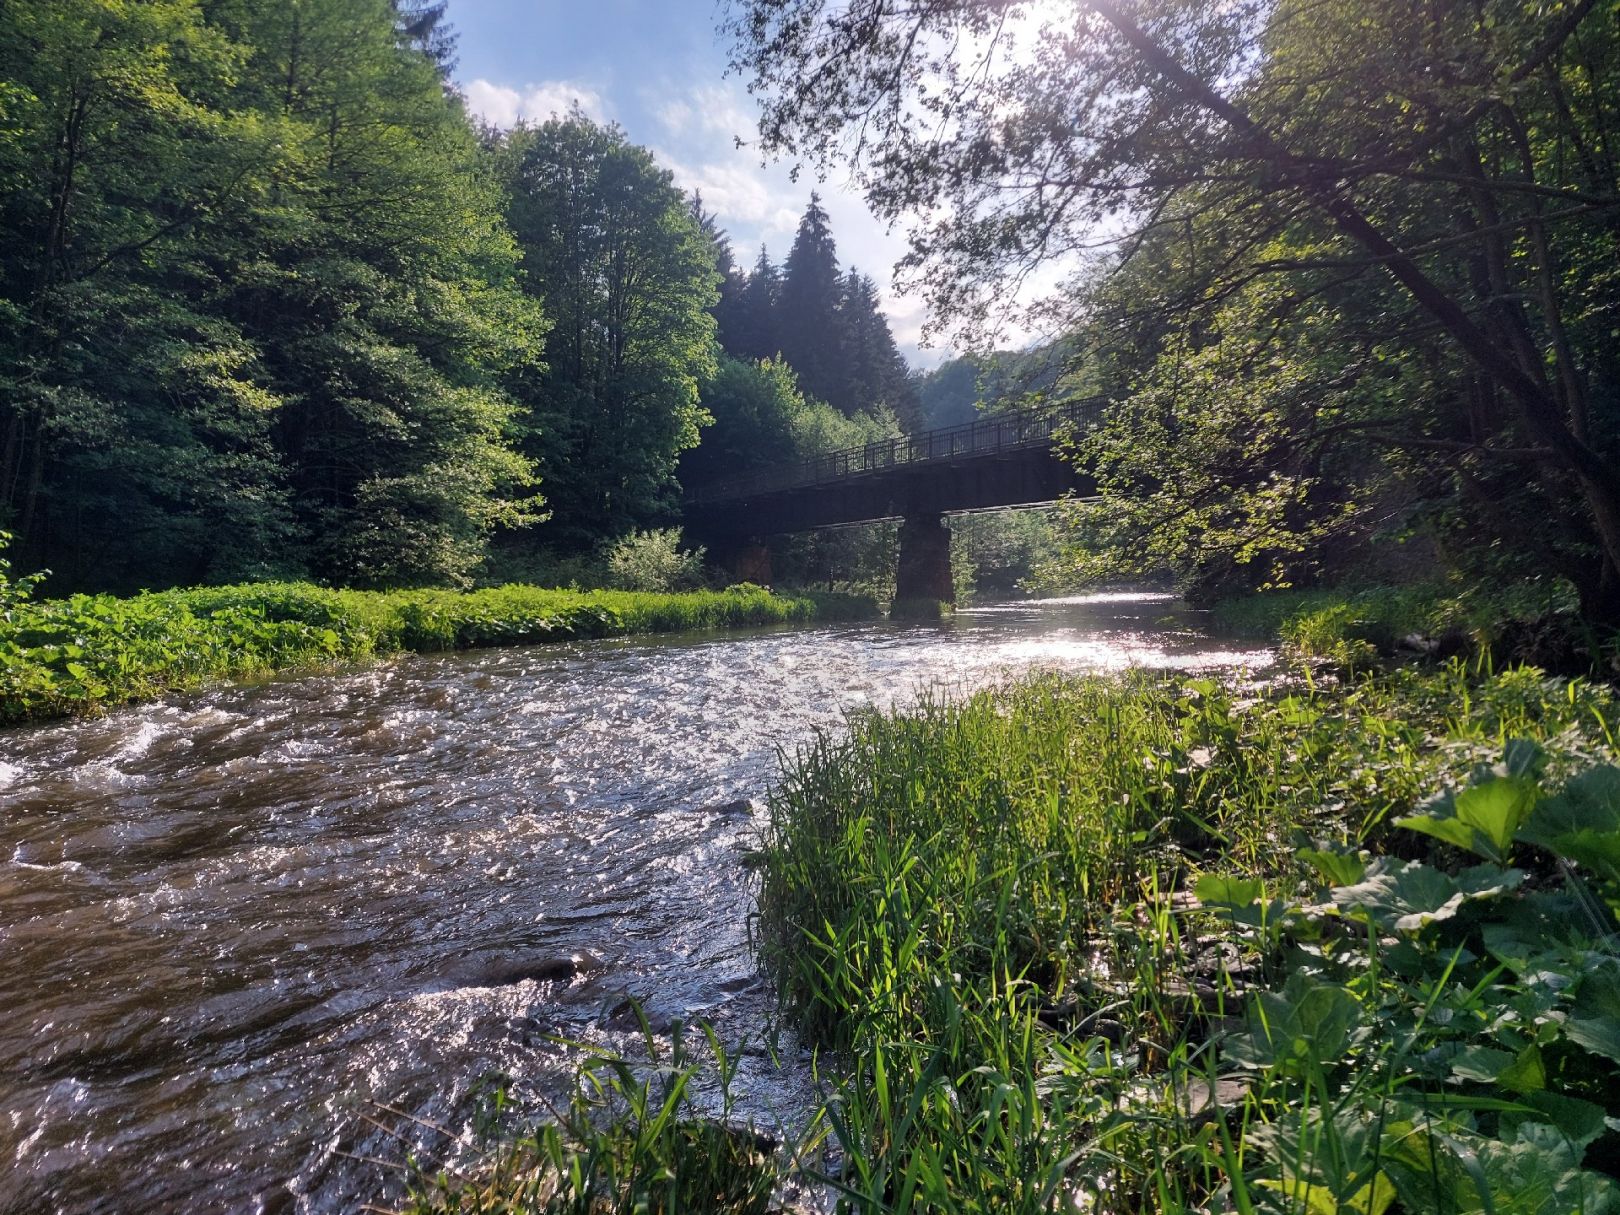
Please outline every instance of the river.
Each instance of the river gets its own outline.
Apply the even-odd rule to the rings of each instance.
[[[843,625],[402,657],[350,672],[249,682],[116,712],[103,719],[0,733],[0,1212],[341,1211],[388,1193],[407,1149],[369,1121],[400,1122],[382,1106],[459,1130],[490,1077],[513,1077],[516,1098],[562,1084],[565,1062],[550,1036],[629,1046],[628,995],[654,1019],[708,1018],[730,1039],[758,1038],[773,1004],[746,941],[752,894],[743,859],[776,758],[861,706],[901,704],[927,687],[958,693],[1021,669],[1261,666],[1271,657],[1209,640],[1168,596],[1117,594],[975,608],[940,626]],[[753,1049],[743,1059],[741,1112],[762,1122],[795,1116],[810,1100],[804,1067]],[[401,1121],[419,1143],[434,1133]]]

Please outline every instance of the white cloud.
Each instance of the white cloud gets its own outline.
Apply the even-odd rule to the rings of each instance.
[[[701,133],[722,136],[732,147],[736,138],[750,139],[755,129],[755,120],[743,94],[730,84],[694,86],[679,96],[666,97],[662,91],[646,90],[645,99],[659,122],[670,135],[680,137]]]
[[[478,78],[465,85],[468,110],[498,127],[509,127],[521,120],[542,121],[565,113],[576,103],[595,121],[604,121],[607,115],[603,97],[597,90],[577,82],[561,80],[528,85],[522,90]]]
[[[666,131],[674,135],[684,135],[689,129],[696,114],[692,106],[684,100],[675,99],[658,106],[656,113],[657,118]]]
[[[754,166],[740,163],[730,164],[707,160],[691,165],[663,150],[655,149],[654,154],[659,163],[673,173],[676,186],[685,191],[701,193],[706,209],[719,217],[723,227],[739,225],[767,238],[793,233],[797,224],[802,191],[778,189],[765,172]]]

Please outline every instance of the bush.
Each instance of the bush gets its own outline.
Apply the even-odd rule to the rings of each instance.
[[[610,583],[617,589],[664,592],[696,589],[704,584],[703,560],[706,549],[684,550],[680,548],[681,531],[677,528],[631,533],[610,546],[605,556]]]

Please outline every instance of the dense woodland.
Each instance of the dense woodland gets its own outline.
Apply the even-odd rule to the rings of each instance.
[[[1085,437],[1079,455],[1100,472],[1103,503],[1074,509],[1072,555],[1083,573],[1170,567],[1206,593],[1369,573],[1394,579],[1450,571],[1477,581],[1553,574],[1577,585],[1588,618],[1620,619],[1620,20],[1612,0],[1522,4],[1291,3],[1094,0],[1071,6],[1014,6],[959,0],[900,6],[857,0],[840,20],[797,0],[746,0],[730,20],[736,63],[766,102],[761,134],[767,150],[857,175],[876,214],[911,226],[910,284],[928,296],[938,325],[984,344],[1003,317],[1031,304],[1024,287],[1037,272],[1079,268],[1063,290],[1029,307],[1031,320],[1071,336],[1066,391],[1105,393],[1121,403],[1103,433]]]
[[[577,114],[501,132],[470,119],[449,78],[455,43],[440,6],[372,0],[287,4],[277,0],[16,0],[0,8],[0,523],[20,569],[50,569],[52,589],[119,589],[292,576],[351,586],[462,585],[496,568],[531,570],[675,516],[681,485],[892,433],[916,398],[870,279],[839,264],[826,213],[814,198],[780,267],[763,251],[744,274],[716,221],[623,131]]]
[[[51,587],[123,589],[285,575],[355,586],[447,585],[552,572],[626,534],[676,521],[681,487],[999,408],[1100,393],[1120,403],[1106,428],[1078,438],[1076,457],[1098,473],[1103,501],[1070,507],[1065,551],[1043,546],[1049,579],[1172,572],[1197,593],[1448,570],[1475,580],[1554,574],[1576,585],[1588,618],[1620,618],[1620,40],[1613,3],[1576,0],[1541,9],[1394,5],[1091,5],[1078,15],[945,0],[902,11],[862,0],[851,23],[804,20],[804,5],[758,0],[729,9],[735,61],[764,101],[761,150],[855,177],[880,218],[953,217],[914,228],[904,275],[967,350],[997,346],[997,319],[1027,309],[1028,330],[1063,335],[1031,350],[952,360],[928,375],[907,374],[871,278],[840,263],[826,212],[813,194],[790,250],[746,255],[627,133],[577,113],[504,132],[478,126],[449,82],[455,42],[440,5],[348,0],[296,6],[259,0],[14,0],[0,11],[0,516],[20,568],[52,570]],[[810,582],[887,568],[893,539],[882,530],[783,542],[779,570]],[[1080,273],[1034,306],[1022,284],[1057,264]]]

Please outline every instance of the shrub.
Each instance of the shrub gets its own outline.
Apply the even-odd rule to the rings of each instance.
[[[632,533],[616,542],[607,550],[606,564],[611,584],[618,589],[667,592],[696,589],[704,584],[703,561],[705,550],[701,546],[693,550],[680,549],[681,531],[677,528]]]

